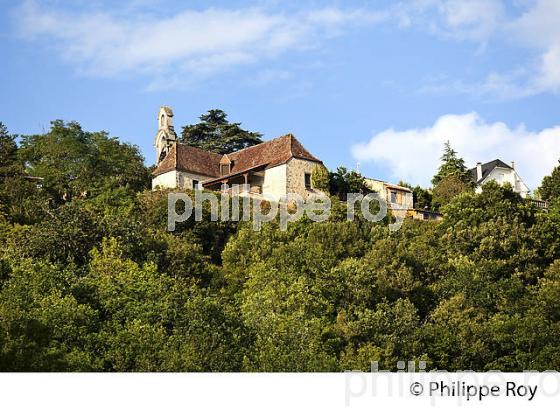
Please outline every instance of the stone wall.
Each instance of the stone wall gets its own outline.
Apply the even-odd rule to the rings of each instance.
[[[365,180],[367,187],[378,193],[386,199],[388,208],[392,209],[393,213],[402,216],[407,209],[413,209],[413,193],[403,189],[399,189],[397,185],[389,184],[383,181],[366,178]],[[392,202],[391,192],[396,192],[396,203]]]
[[[286,191],[289,193],[296,193],[305,198],[312,194],[320,194],[324,192],[314,188],[308,189],[305,186],[305,173],[312,174],[315,167],[322,165],[315,162],[304,160],[297,158],[291,158],[286,165],[287,167]]]
[[[205,176],[203,175],[186,172],[180,171],[178,174],[178,178],[177,187],[184,189],[194,189],[195,187],[193,181],[203,182],[207,180],[212,179],[212,177]]]
[[[306,199],[310,194],[324,193],[322,191],[312,188],[308,190],[305,186],[305,173],[312,174],[315,167],[321,164],[310,161],[293,158],[286,163],[266,170],[262,182],[262,194],[271,195],[277,200],[285,197],[287,193],[297,193]],[[206,176],[173,170],[157,176],[152,179],[152,189],[161,188],[172,188],[193,189],[193,180],[202,182],[212,178]]]

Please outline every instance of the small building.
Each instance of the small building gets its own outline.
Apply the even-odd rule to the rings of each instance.
[[[509,165],[498,159],[485,163],[478,162],[475,167],[469,170],[473,180],[476,184],[476,192],[479,193],[482,191],[482,185],[490,181],[494,181],[503,186],[505,183],[509,183],[512,187],[514,192],[520,193],[521,197],[526,198],[530,191],[530,190],[516,171],[514,162]]]
[[[168,107],[161,107],[158,116],[158,130],[155,140],[155,146],[158,160],[156,168],[153,172],[152,189],[163,188],[175,188],[190,189],[201,188],[218,191],[223,191],[225,185],[229,186],[232,194],[231,187],[235,185],[247,188],[239,195],[266,196],[278,200],[290,193],[296,193],[305,198],[312,194],[322,192],[313,187],[312,174],[316,167],[324,167],[322,161],[310,153],[291,133],[241,150],[224,155],[206,151],[178,142],[172,123],[173,111]]]
[[[438,221],[443,219],[443,215],[435,211],[424,209],[418,208],[408,209],[406,216],[415,220],[430,221]]]
[[[409,188],[379,180],[370,178],[366,178],[365,181],[368,188],[382,195],[387,200],[387,205],[395,215],[400,215],[405,216],[407,211],[408,210],[414,208],[413,199],[413,193]]]

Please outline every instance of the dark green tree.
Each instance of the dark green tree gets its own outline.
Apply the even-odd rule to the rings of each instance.
[[[452,174],[444,177],[440,180],[433,190],[432,201],[432,205],[433,209],[438,210],[443,206],[447,204],[456,196],[465,192],[473,192],[472,185],[464,182],[457,174]]]
[[[441,158],[442,163],[439,168],[437,173],[433,177],[431,182],[434,187],[445,177],[453,175],[466,184],[471,185],[473,184],[471,176],[463,161],[462,157],[458,157],[457,152],[452,149],[449,141],[447,141],[444,146],[444,152]]]
[[[39,181],[33,179],[26,175],[24,171],[24,164],[18,154],[18,149],[14,135],[10,135],[6,127],[0,122],[0,213],[4,213],[10,222],[23,223],[31,223],[37,220],[37,210],[46,205],[48,201],[37,185]]]
[[[338,197],[342,200],[346,200],[347,194],[350,193],[367,193],[372,191],[367,187],[365,179],[361,174],[353,170],[349,171],[344,167],[338,167],[336,171],[329,173],[329,180],[330,194]]]
[[[149,173],[143,163],[143,159],[137,147],[119,141],[105,132],[85,132],[77,122],[64,123],[61,119],[52,122],[50,131],[45,134],[23,136],[20,150],[20,154],[27,164],[29,174],[38,177],[44,178],[43,188],[51,194],[56,202],[62,202],[70,200],[73,196],[85,196],[93,194],[107,186],[128,186],[135,190],[141,190],[149,186]]]
[[[0,183],[7,178],[17,175],[21,175],[24,166],[18,157],[17,152],[18,148],[15,139],[15,135],[10,135],[5,125],[0,121]]]
[[[542,199],[548,201],[554,200],[560,198],[560,165],[559,165],[555,167],[550,175],[543,178],[541,185],[538,190],[540,194]],[[560,164],[560,159],[558,163]]]
[[[313,168],[312,174],[312,181],[313,187],[327,193],[330,191],[329,182],[330,184],[329,177],[329,173],[327,169],[323,166],[318,165]]]
[[[179,139],[181,143],[196,147],[204,150],[223,154],[230,153],[262,142],[262,134],[245,130],[240,127],[241,123],[230,123],[227,119],[227,115],[224,111],[217,109],[212,109],[205,114],[200,116],[200,123],[183,126]]]

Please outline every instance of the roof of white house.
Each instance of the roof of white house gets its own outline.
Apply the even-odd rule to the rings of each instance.
[[[482,175],[480,179],[477,178],[477,167],[469,169],[472,179],[477,183],[482,181],[496,168],[502,168],[513,169],[512,167],[499,159],[495,159],[495,160],[485,163],[481,165],[482,171]]]

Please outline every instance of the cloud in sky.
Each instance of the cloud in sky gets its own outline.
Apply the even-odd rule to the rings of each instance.
[[[395,10],[400,11],[403,21],[410,25],[418,26],[439,35],[460,40],[486,41],[505,19],[505,10],[501,0],[414,0],[404,2]]]
[[[386,23],[402,29],[415,28],[453,41],[478,43],[482,52],[488,43],[496,41],[527,53],[520,63],[509,72],[489,72],[486,78],[470,83],[458,78],[439,84],[424,84],[419,91],[443,93],[460,93],[497,99],[517,99],[542,93],[560,93],[560,0],[537,0],[517,3],[522,12],[515,15],[507,14],[504,0],[410,0],[392,3],[384,9],[327,7],[288,12],[271,11],[264,8],[209,8],[198,10],[186,9],[173,15],[157,16],[153,8],[131,7],[124,12],[83,10],[72,12],[40,6],[39,0],[28,0],[15,13],[16,27],[25,39],[50,41],[63,58],[85,74],[110,77],[123,74],[146,74],[152,78],[151,89],[180,86],[181,82],[192,82],[215,75],[236,66],[260,63],[290,52],[308,50],[324,45],[329,37],[342,34],[354,27]]]
[[[44,8],[34,1],[27,1],[16,14],[18,30],[23,37],[31,40],[52,39],[64,59],[76,65],[82,73],[108,77],[126,73],[144,72],[157,78],[151,86],[165,85],[158,80],[171,73],[173,78],[192,75],[203,77],[237,65],[254,63],[280,54],[290,50],[304,50],[312,48],[324,39],[338,34],[352,26],[377,23],[385,18],[385,14],[360,10],[344,10],[336,8],[323,8],[290,15],[268,12],[260,8],[230,9],[208,8],[204,10],[186,10],[170,16],[158,17],[137,12],[129,12],[124,15],[110,12],[69,12]]]
[[[440,163],[440,158],[445,141],[449,140],[452,146],[465,160],[467,166],[472,167],[479,161],[486,162],[498,158],[507,163],[515,160],[516,168],[526,183],[533,189],[539,186],[543,176],[548,175],[557,164],[560,156],[560,126],[535,132],[527,130],[522,124],[513,129],[501,122],[488,123],[475,112],[461,115],[445,115],[438,118],[432,126],[405,130],[388,129],[376,134],[367,142],[354,145],[352,151],[353,157],[362,162],[373,161],[377,166],[387,169],[394,180],[404,180],[410,183],[428,186]]]
[[[529,47],[533,47],[541,52],[534,65],[534,78],[527,84],[533,94],[549,90],[559,94],[560,90],[560,2],[556,0],[538,0],[533,7],[528,10],[521,16],[517,19],[511,22],[507,28],[508,32],[519,42]]]
[[[434,33],[462,40],[478,42],[483,46],[494,40],[507,44],[512,47],[525,49],[529,54],[521,66],[513,68],[510,72],[491,72],[482,81],[474,83],[466,83],[460,79],[456,79],[446,84],[431,84],[421,87],[421,91],[438,92],[455,92],[507,100],[522,98],[543,93],[560,93],[560,0],[538,0],[525,2],[525,8],[519,16],[506,16],[503,0],[414,0],[405,10],[412,17],[410,22],[425,28]]]

